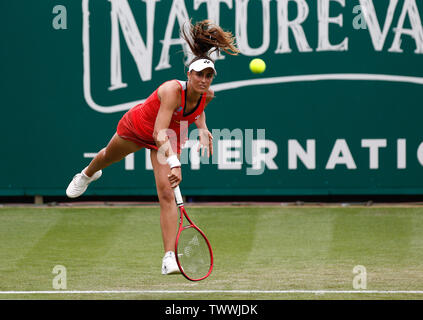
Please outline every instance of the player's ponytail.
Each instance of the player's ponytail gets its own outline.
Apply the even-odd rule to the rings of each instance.
[[[188,29],[182,28],[181,33],[182,38],[186,41],[192,52],[198,58],[204,57],[209,58],[210,53],[217,51],[218,55],[222,50],[228,54],[233,55],[237,55],[239,52],[235,45],[235,39],[231,32],[224,31],[222,28],[214,24],[209,20],[203,20],[193,25],[189,22],[190,25]]]

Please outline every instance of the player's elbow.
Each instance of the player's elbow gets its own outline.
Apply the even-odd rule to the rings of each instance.
[[[158,136],[158,132],[155,128],[154,130],[152,136],[155,142],[156,141],[157,141]]]
[[[166,140],[167,134],[166,129],[156,128],[154,128],[153,134],[153,138],[157,143],[157,141],[164,142]]]

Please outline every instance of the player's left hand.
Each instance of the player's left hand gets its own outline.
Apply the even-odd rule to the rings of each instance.
[[[211,155],[213,155],[213,137],[211,133],[208,129],[199,129],[199,144],[197,150],[199,153],[200,151],[200,156],[204,156],[206,153],[208,158]]]

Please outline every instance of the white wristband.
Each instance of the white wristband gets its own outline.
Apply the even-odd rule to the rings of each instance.
[[[171,169],[175,167],[181,167],[181,164],[177,156],[176,155],[172,155],[166,159],[167,162]]]

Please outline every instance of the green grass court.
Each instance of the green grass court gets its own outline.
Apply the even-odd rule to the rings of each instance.
[[[0,299],[236,299],[423,299],[423,207],[393,207],[338,206],[321,207],[245,206],[187,206],[188,214],[207,234],[214,250],[215,265],[212,275],[207,279],[197,283],[189,282],[180,275],[162,276],[160,271],[163,253],[159,217],[159,207],[123,207],[6,207],[0,208]],[[66,291],[84,291],[84,293],[4,293],[8,291],[56,291],[51,284],[55,276],[52,272],[56,265],[65,265],[67,273]],[[357,293],[353,286],[353,268],[357,265],[365,266],[367,273],[367,292]],[[112,291],[109,293],[89,293],[85,291]],[[317,290],[329,290],[323,294]]]

